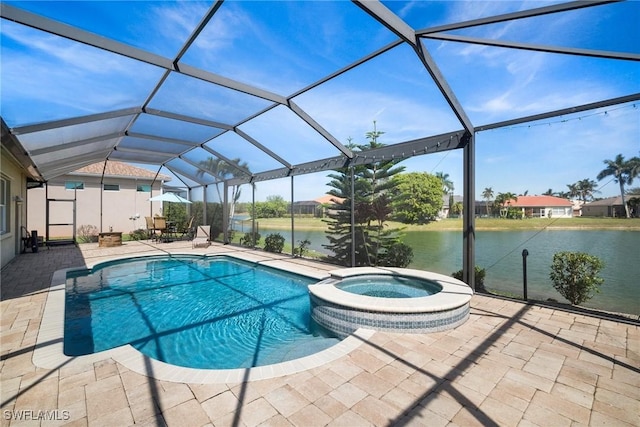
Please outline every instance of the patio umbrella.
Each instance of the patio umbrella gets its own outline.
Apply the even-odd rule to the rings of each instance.
[[[182,197],[177,194],[169,192],[167,192],[150,198],[147,200],[152,202],[157,201],[175,203],[191,204],[192,202]],[[170,204],[168,209],[170,211]]]

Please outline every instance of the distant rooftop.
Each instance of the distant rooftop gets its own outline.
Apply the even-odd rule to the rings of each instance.
[[[573,206],[572,202],[566,199],[558,197],[552,196],[543,195],[541,196],[535,195],[533,196],[518,196],[516,200],[511,201],[510,205],[516,207],[542,207],[540,206],[549,207],[571,207]]]
[[[155,178],[159,181],[170,181],[171,177],[161,174],[157,174],[147,169],[136,167],[126,163],[117,161],[107,161],[105,166],[105,162],[99,162],[85,166],[70,173],[72,175],[80,174],[81,175],[102,175],[112,177],[135,178],[141,178],[153,180]]]
[[[607,206],[622,205],[622,197],[620,196],[614,196],[616,197],[611,197],[602,199],[587,203],[588,206]]]

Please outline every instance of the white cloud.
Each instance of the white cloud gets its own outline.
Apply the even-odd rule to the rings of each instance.
[[[46,64],[48,71],[54,71],[57,67],[67,75],[71,72],[80,73],[88,72],[100,75],[107,75],[111,73],[127,73],[131,67],[131,60],[121,56],[104,52],[98,49],[55,36],[10,23],[3,23],[2,28],[2,38],[8,38],[24,46],[29,46],[33,50],[29,52],[14,50],[10,56],[23,59],[32,63],[37,61]]]
[[[209,56],[214,58],[223,50],[233,46],[236,40],[247,36],[246,30],[255,28],[256,24],[252,22],[249,16],[243,12],[241,8],[237,7],[232,3],[219,9],[212,20],[196,40],[195,45]],[[202,14],[196,14],[193,16],[199,16]]]
[[[373,120],[377,122],[378,130],[386,132],[381,139],[382,142],[395,143],[454,130],[461,127],[453,115],[449,110],[430,106],[427,99],[423,105],[416,100],[395,93],[344,87],[333,87],[330,92],[314,92],[306,94],[298,101],[299,105],[312,115],[317,121],[343,143],[351,136],[357,144],[365,141],[364,135],[373,129]]]

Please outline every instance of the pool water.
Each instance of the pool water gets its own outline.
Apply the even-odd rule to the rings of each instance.
[[[429,296],[441,291],[442,287],[437,283],[427,280],[407,277],[387,275],[366,275],[364,276],[356,276],[342,279],[336,286],[337,288],[347,292],[354,293],[359,295],[386,298],[413,298]]]
[[[66,287],[64,353],[70,356],[84,355],[130,344],[145,355],[174,365],[207,369],[245,368],[276,363],[301,357],[323,350],[337,343],[338,339],[311,320],[307,287],[313,279],[226,257],[165,256],[133,259],[103,264],[87,274],[74,273],[68,276]]]

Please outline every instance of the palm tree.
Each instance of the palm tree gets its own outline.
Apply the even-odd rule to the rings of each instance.
[[[629,184],[631,184],[633,180],[639,176],[640,176],[640,157],[633,157],[629,160],[630,168],[629,179]]]
[[[448,194],[454,190],[454,186],[453,182],[449,178],[449,174],[447,174],[443,172],[436,172],[435,175],[437,178],[441,180],[443,188],[443,193]]]
[[[637,172],[637,162],[640,161],[636,156],[628,161],[625,161],[623,154],[618,154],[614,160],[604,160],[604,162],[607,167],[604,169],[597,175],[597,179],[601,180],[609,176],[613,176],[614,182],[619,184],[622,199],[622,203],[625,209],[626,217],[629,218],[630,216],[629,208],[625,201],[625,193],[624,188],[625,184],[631,184]]]
[[[579,195],[578,183],[573,183],[575,184],[568,184],[567,187],[569,188],[568,197],[570,199],[572,199],[578,197]]]
[[[200,162],[201,169],[198,169],[197,176],[202,177],[206,171],[220,180],[224,180],[246,175],[248,170],[248,163],[242,162],[240,158],[232,159],[228,162],[219,158],[210,157]],[[241,195],[241,190],[240,185],[232,185],[232,193],[231,202],[228,208],[230,220],[235,213],[235,207]],[[221,206],[224,200],[220,190],[219,181],[215,185]],[[228,226],[231,230],[232,221],[229,221]]]
[[[494,193],[491,187],[486,187],[488,188],[485,188],[482,194],[483,199],[486,200],[486,206],[487,216],[489,216],[489,203],[492,198],[493,198],[494,194]]]
[[[596,181],[588,179],[584,179],[577,182],[577,187],[579,191],[579,195],[582,201],[586,203],[588,199],[593,199],[594,193],[599,192],[595,189],[598,185]]]
[[[448,205],[449,205],[448,215],[451,215],[452,211],[451,211],[453,203],[454,198],[453,197],[454,186],[453,182],[449,178],[449,174],[442,172],[436,172],[435,176],[442,182],[443,192],[449,195],[449,201]]]
[[[510,192],[505,193],[498,193],[495,199],[494,204],[501,207],[500,212],[500,217],[506,217],[508,213],[508,208],[511,204],[511,201],[517,201],[518,199],[517,194]]]

